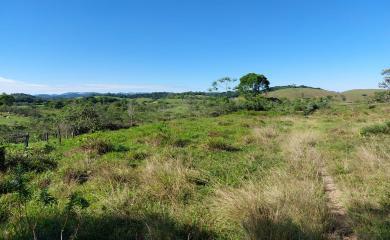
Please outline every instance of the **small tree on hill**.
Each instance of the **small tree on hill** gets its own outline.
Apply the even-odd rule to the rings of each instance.
[[[211,91],[217,91],[224,90],[226,93],[233,89],[231,85],[232,84],[238,80],[234,79],[233,79],[229,77],[224,77],[222,78],[217,80],[212,83],[212,87],[208,90]]]
[[[381,83],[380,81],[379,87],[384,88],[390,90],[390,69],[385,69],[386,70],[383,70],[382,74],[384,77],[384,79]]]
[[[267,90],[269,87],[270,82],[268,80],[264,75],[260,74],[252,73],[250,73],[240,78],[240,82],[237,88],[240,93],[243,94],[247,95],[248,94],[255,95],[259,94],[262,90]]]

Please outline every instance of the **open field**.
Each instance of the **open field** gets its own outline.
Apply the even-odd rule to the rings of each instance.
[[[337,92],[329,91],[321,89],[309,88],[285,88],[268,93],[268,96],[272,97],[292,99],[309,98],[315,98],[326,97],[331,96],[336,99],[342,101],[344,100],[348,102],[361,102],[366,101],[373,97],[376,92],[385,91],[382,89],[359,89],[351,90],[343,92]]]
[[[351,90],[340,93],[345,96],[347,100],[347,101],[351,102],[364,101],[368,99],[373,96],[376,92],[380,92],[385,90],[382,89],[354,89],[356,90]]]
[[[390,235],[389,227],[390,137],[383,128],[371,127],[383,124],[390,119],[390,107],[387,103],[368,108],[367,104],[346,106],[333,103],[330,107],[319,110],[307,117],[298,112],[290,114],[270,112],[240,111],[216,117],[191,117],[146,123],[136,127],[113,131],[102,131],[62,140],[61,144],[56,140],[51,140],[49,144],[34,142],[29,148],[31,152],[44,152],[55,164],[46,159],[44,166],[25,163],[29,170],[18,177],[28,180],[27,190],[33,194],[28,201],[16,204],[21,192],[8,191],[16,172],[0,174],[1,207],[0,212],[0,232],[3,239],[32,239],[32,225],[38,240],[58,238],[62,234],[66,240],[76,233],[79,239],[322,239],[355,234],[360,239],[388,239]],[[323,172],[325,168],[340,194],[335,201],[346,210],[345,216],[342,220],[331,211],[327,194],[324,190]],[[79,205],[70,215],[66,210],[73,192],[79,194],[89,205]],[[10,160],[18,158],[17,151],[23,151],[21,145],[13,145],[7,150]],[[169,100],[167,104],[173,104],[176,113],[181,113],[180,100]],[[46,204],[40,200],[42,196],[52,196],[56,204]]]
[[[271,92],[267,94],[272,97],[292,99],[307,98],[326,97],[328,96],[339,97],[339,94],[336,92],[329,91],[321,89],[309,88],[285,88],[287,89],[282,89]]]
[[[0,125],[22,125],[27,123],[31,120],[27,117],[25,117],[13,114],[4,113],[0,113]]]

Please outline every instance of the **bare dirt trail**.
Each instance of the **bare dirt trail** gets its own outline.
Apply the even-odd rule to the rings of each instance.
[[[333,178],[327,170],[326,163],[326,156],[322,155],[318,149],[316,148],[316,144],[309,143],[312,141],[317,142],[321,137],[321,133],[316,131],[311,131],[312,136],[310,138],[310,134],[299,132],[298,135],[305,136],[302,138],[308,138],[297,144],[301,144],[300,148],[305,149],[303,148],[308,147],[311,151],[315,153],[311,157],[309,154],[308,158],[313,157],[313,161],[317,163],[318,171],[321,177],[323,182],[323,186],[326,198],[326,203],[327,211],[329,212],[332,223],[332,228],[328,234],[328,239],[335,240],[358,240],[357,235],[353,231],[351,227],[351,221],[349,217],[346,209],[343,205],[341,201],[342,192],[338,189],[335,183]],[[316,156],[320,156],[316,159],[315,161]]]
[[[326,193],[327,206],[333,221],[333,227],[332,231],[329,235],[329,239],[357,240],[357,236],[353,232],[350,226],[350,221],[348,216],[347,211],[342,204],[340,200],[341,192],[337,188],[331,175],[328,174],[326,167],[322,165],[320,168],[320,172],[323,180],[325,195]]]

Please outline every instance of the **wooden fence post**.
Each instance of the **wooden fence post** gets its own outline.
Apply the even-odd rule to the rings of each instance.
[[[4,171],[6,167],[5,164],[5,148],[4,146],[0,146],[0,171]]]
[[[59,142],[61,145],[62,139],[61,132],[59,128],[58,131],[58,136]]]
[[[30,137],[28,132],[25,136],[24,142],[25,148],[26,150],[28,148],[29,144],[29,139]]]

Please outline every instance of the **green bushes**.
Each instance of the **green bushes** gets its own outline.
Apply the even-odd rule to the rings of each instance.
[[[114,150],[114,148],[113,144],[105,140],[101,139],[92,138],[90,137],[91,138],[86,138],[81,145],[81,148],[85,151],[90,153],[94,153],[100,155],[102,155],[106,153]]]
[[[57,167],[57,162],[54,156],[47,154],[46,149],[36,148],[38,149],[23,150],[15,149],[11,149],[7,150],[5,161],[5,169],[13,169],[19,165],[26,171],[43,172]]]
[[[293,110],[296,111],[302,111],[305,116],[311,115],[312,114],[316,111],[320,109],[325,108],[329,106],[329,101],[331,101],[327,98],[322,98],[318,99],[298,99],[292,102]]]
[[[371,135],[386,134],[390,134],[390,121],[389,121],[382,124],[377,124],[365,127],[361,129],[361,135],[366,136]]]
[[[390,101],[390,91],[382,91],[380,92],[376,92],[373,98],[372,97],[372,101],[382,103],[389,103]]]

